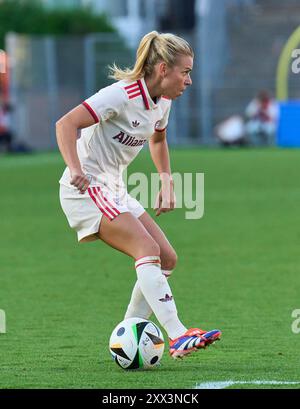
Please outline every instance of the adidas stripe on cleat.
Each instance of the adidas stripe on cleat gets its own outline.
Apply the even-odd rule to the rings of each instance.
[[[221,336],[221,331],[216,329],[214,330],[208,331],[203,333],[202,336],[205,340],[206,344],[206,346],[213,344],[216,341],[220,340]]]
[[[202,330],[198,328],[191,328],[183,335],[173,340],[170,340],[170,355],[174,358],[180,358],[191,353],[192,352],[196,351],[201,348],[205,348],[221,338],[221,331],[217,330],[207,331]]]

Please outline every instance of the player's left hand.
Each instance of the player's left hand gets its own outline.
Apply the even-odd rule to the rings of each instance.
[[[91,176],[93,175],[83,173],[82,171],[80,172],[72,172],[71,170],[71,179],[70,184],[77,188],[78,189],[80,194],[84,194],[91,182],[93,177]]]
[[[174,210],[176,203],[176,201],[174,189],[173,182],[171,182],[167,184],[163,184],[163,185],[157,197],[154,209],[156,210],[156,216],[159,216],[160,214],[168,212]]]

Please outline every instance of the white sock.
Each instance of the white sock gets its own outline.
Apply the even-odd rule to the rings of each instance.
[[[151,308],[145,299],[145,298],[139,286],[139,284],[137,280],[133,289],[129,305],[128,306],[124,319],[136,317],[144,318],[145,319],[149,319],[152,314],[152,310]]]
[[[145,319],[149,319],[151,316],[153,311],[145,299],[145,298],[140,288],[138,281],[137,281],[133,289],[129,305],[128,304],[127,310],[125,314],[124,319],[136,317],[144,318]],[[162,272],[167,278],[171,275],[172,271],[173,270],[162,270]]]
[[[187,330],[178,318],[175,302],[172,295],[171,290],[166,278],[162,273],[160,266],[160,258],[157,256],[148,256],[137,260],[135,264],[139,286],[147,302],[153,311],[159,322],[166,331],[170,339],[174,339],[184,334]]]

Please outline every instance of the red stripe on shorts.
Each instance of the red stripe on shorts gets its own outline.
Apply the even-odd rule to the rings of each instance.
[[[119,214],[115,212],[114,212],[113,208],[112,210],[109,203],[106,203],[104,196],[100,193],[99,187],[93,187],[93,191],[96,198],[101,204],[101,205],[105,210],[108,214],[109,213],[112,220]]]
[[[114,216],[108,215],[110,214],[105,211],[105,206],[104,208],[99,200],[99,203],[96,197],[95,197],[91,188],[88,188],[88,192],[91,198],[104,216],[105,216],[110,220],[112,221],[114,218]]]
[[[104,200],[111,208],[116,214],[116,216],[120,214],[120,212],[115,206],[115,204],[110,202],[103,194],[100,187],[98,185],[97,189],[99,194]]]

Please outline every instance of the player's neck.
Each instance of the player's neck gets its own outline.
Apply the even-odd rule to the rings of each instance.
[[[147,77],[146,79],[145,77],[145,82],[149,93],[152,100],[153,100],[155,104],[158,98],[159,99],[163,93],[159,82],[155,79]]]

